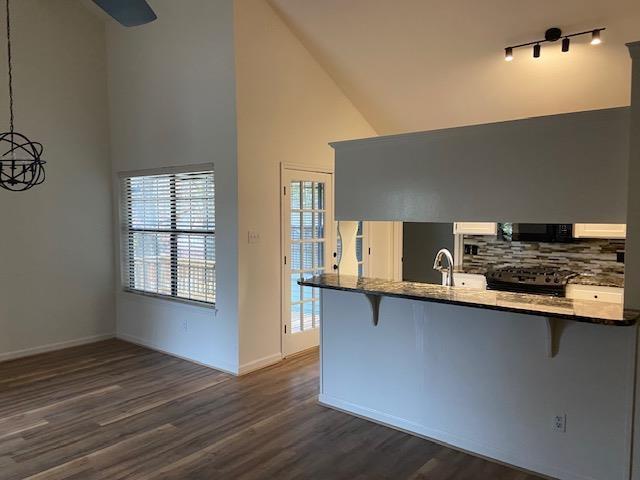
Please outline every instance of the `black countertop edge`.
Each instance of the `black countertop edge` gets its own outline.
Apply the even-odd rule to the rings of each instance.
[[[358,293],[461,306],[529,315],[551,318],[556,318],[585,323],[613,326],[633,326],[640,318],[640,311],[632,310],[624,310],[620,305],[588,300],[572,300],[560,297],[509,292],[501,292],[493,290],[474,290],[462,287],[449,287],[432,284],[419,284],[415,282],[405,282],[342,276],[346,281],[344,285],[340,280],[340,275],[325,274],[307,279],[298,281],[299,285],[325,289]],[[553,308],[554,304],[558,304],[558,308],[568,308],[567,305],[593,310],[593,314],[554,312],[535,308],[536,302],[546,302],[547,306]],[[420,294],[397,291],[380,288],[371,288],[367,286],[367,281],[386,284],[395,289],[402,289],[404,285],[414,288],[424,287],[425,292]],[[522,307],[511,306],[480,302],[472,300],[474,296],[484,297],[488,301],[494,298],[517,303],[522,302]],[[605,311],[612,308],[621,314],[616,318],[597,315],[597,311]],[[451,295],[470,298],[450,298]]]

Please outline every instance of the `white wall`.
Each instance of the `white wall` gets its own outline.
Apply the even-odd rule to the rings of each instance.
[[[269,0],[276,6],[320,62],[379,134],[410,132],[628,105],[630,64],[624,43],[640,38],[640,3],[636,0],[540,0],[533,2],[518,2],[516,9],[512,0],[493,0],[489,2],[460,0],[442,2],[419,0],[378,1],[364,0]],[[541,58],[533,59],[531,47],[514,50],[515,58],[513,62],[504,62],[504,47],[543,38],[545,29],[556,25],[568,34],[606,26],[601,46],[589,45],[589,36],[572,38],[569,54],[561,53],[560,42],[543,45]]]
[[[238,165],[240,185],[239,197],[240,213],[239,227],[240,323],[240,362],[244,370],[278,358],[281,352],[280,315],[280,217],[279,173],[280,163],[292,163],[329,168],[333,168],[333,152],[327,144],[333,140],[375,135],[374,131],[319,65],[315,61],[264,0],[235,0],[235,24],[238,130]],[[248,229],[259,231],[261,238],[260,244],[247,244]]]
[[[225,370],[236,372],[238,365],[237,300],[237,195],[235,89],[233,31],[233,5],[231,0],[191,0],[187,1],[151,0],[159,20],[141,27],[126,29],[112,22],[108,25],[109,82],[114,183],[117,172],[175,166],[214,163],[216,179],[217,312],[202,307],[122,293],[117,275],[117,332],[120,337],[145,344]]]
[[[546,358],[546,327],[544,318],[510,313],[391,298],[382,298],[378,327],[372,326],[370,305],[365,296],[355,293],[323,290],[322,377],[320,401],[332,406],[521,467],[566,480],[627,480],[629,470],[636,328],[632,327],[612,327],[565,321],[555,358]],[[552,427],[554,415],[566,415],[566,433],[555,432]]]
[[[112,216],[109,166],[105,39],[103,24],[76,2],[52,2],[48,0],[21,0],[12,4],[12,23],[16,128],[33,140],[43,142],[47,177],[45,183],[26,192],[12,193],[0,189],[0,360],[53,347],[59,347],[114,334]],[[2,129],[8,129],[8,108],[6,94],[5,41],[0,48],[0,106]]]

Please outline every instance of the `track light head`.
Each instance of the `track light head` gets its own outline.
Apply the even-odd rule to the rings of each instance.
[[[505,61],[507,61],[509,62],[513,60],[513,51],[512,47],[509,47],[505,48]]]
[[[567,37],[565,37],[562,41],[562,46],[561,51],[565,53],[569,51],[570,45],[570,39]]]
[[[600,34],[601,30],[597,29],[592,32],[592,37],[591,44],[593,45],[597,45],[601,44],[601,36]]]
[[[541,51],[541,47],[539,43],[538,43],[534,45],[533,50],[533,57],[535,58],[539,58],[540,56]]]

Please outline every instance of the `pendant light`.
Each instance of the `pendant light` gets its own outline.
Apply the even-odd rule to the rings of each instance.
[[[44,162],[41,158],[43,147],[41,143],[31,141],[24,135],[14,130],[13,78],[11,40],[10,0],[6,0],[6,22],[7,44],[8,78],[9,102],[9,119],[10,127],[8,132],[0,133],[0,187],[10,191],[24,191],[44,182],[45,178]]]

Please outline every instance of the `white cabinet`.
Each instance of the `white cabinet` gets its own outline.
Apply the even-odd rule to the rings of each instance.
[[[568,298],[580,300],[589,300],[612,303],[622,304],[624,300],[624,289],[615,287],[597,286],[573,284],[567,285],[566,296]]]
[[[624,239],[626,236],[626,224],[590,224],[578,223],[574,225],[574,229],[573,234],[574,238],[597,238],[620,239]]]
[[[454,286],[459,287],[463,287],[475,289],[486,289],[486,279],[484,275],[478,274],[454,273]],[[443,272],[443,280],[442,284],[444,285],[446,282],[446,273]]]
[[[456,234],[483,235],[497,235],[497,223],[489,222],[455,222],[453,225],[453,233]]]

